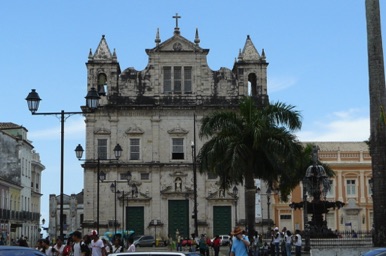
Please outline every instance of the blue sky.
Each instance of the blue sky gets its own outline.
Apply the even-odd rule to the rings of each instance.
[[[369,137],[369,106],[365,6],[365,0],[292,0],[250,0],[230,1],[208,0],[100,1],[56,1],[26,1],[15,0],[2,2],[0,13],[1,55],[0,60],[3,93],[0,102],[0,122],[11,122],[25,126],[29,131],[29,137],[46,168],[42,180],[42,216],[48,220],[48,194],[60,194],[60,121],[54,116],[32,116],[28,110],[25,98],[32,88],[36,89],[42,99],[39,112],[79,111],[86,94],[86,64],[90,47],[94,52],[104,34],[111,50],[115,48],[122,70],[131,66],[141,71],[148,64],[145,49],[153,48],[156,31],[159,27],[161,40],[165,41],[172,36],[176,21],[171,17],[177,13],[183,17],[179,21],[181,35],[193,42],[197,27],[201,41],[200,46],[209,49],[208,62],[212,71],[223,67],[232,68],[234,61],[249,34],[259,53],[264,48],[268,63],[268,91],[271,101],[279,101],[294,105],[301,112],[303,119],[303,128],[298,134],[300,141],[363,141]],[[64,192],[68,194],[80,192],[83,186],[83,170],[73,151],[78,143],[85,144],[85,132],[83,118],[75,115],[68,118],[65,124],[65,178]],[[381,15],[385,16],[385,12],[381,6]]]

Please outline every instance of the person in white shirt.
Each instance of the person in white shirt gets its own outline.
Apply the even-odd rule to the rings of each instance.
[[[300,233],[300,231],[298,230],[296,230],[295,243],[294,241],[295,249],[295,255],[297,256],[301,256],[302,240]]]
[[[50,246],[50,243],[48,239],[43,239],[42,242],[42,250],[41,250],[45,255],[49,256],[53,256],[54,254],[54,250],[55,250],[54,248]]]
[[[133,243],[133,238],[131,237],[129,237],[128,242],[128,250],[126,251],[131,252],[135,252],[135,248],[136,249],[134,244]]]
[[[119,238],[115,238],[114,243],[112,246],[112,253],[124,252],[123,251],[123,246],[121,244],[121,239]]]
[[[285,234],[285,238],[286,254],[287,256],[291,256],[292,246],[292,234],[288,229]]]
[[[56,240],[56,244],[52,247],[56,250],[56,256],[62,256],[63,250],[65,246],[63,243],[62,239],[59,236]]]
[[[96,230],[93,230],[90,235],[92,240],[91,243],[92,252],[92,256],[106,256],[106,253],[104,244],[102,240],[100,239]]]

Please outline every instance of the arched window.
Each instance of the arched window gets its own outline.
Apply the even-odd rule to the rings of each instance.
[[[262,91],[261,87],[257,88],[257,78],[255,73],[252,73],[248,75],[248,94],[252,96],[262,95],[260,94],[262,94],[261,89]]]
[[[101,96],[106,96],[107,94],[107,77],[104,73],[100,73],[98,76],[98,94]]]

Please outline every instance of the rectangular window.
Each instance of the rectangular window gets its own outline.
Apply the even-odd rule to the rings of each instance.
[[[181,93],[181,79],[182,81],[181,67],[174,67],[174,93]]]
[[[326,197],[330,198],[334,198],[334,193],[335,195],[334,188],[334,184],[333,180],[329,180],[330,184],[330,189],[327,193]]]
[[[130,160],[139,160],[140,158],[140,139],[134,138],[136,139],[130,139]]]
[[[172,159],[184,159],[184,152],[183,138],[172,138]]]
[[[183,93],[191,93],[192,91],[192,67],[190,66],[185,67],[179,66],[169,67],[171,66],[166,66],[164,67],[163,68],[163,80],[164,86],[163,84],[165,94],[172,93],[180,94]]]
[[[291,219],[291,215],[280,215],[280,219],[283,220],[290,220]]]
[[[150,178],[150,174],[148,173],[142,173],[140,174],[141,180],[149,180]]]
[[[172,84],[171,67],[165,67],[163,68],[164,74],[163,73],[164,77],[164,93],[171,93],[172,91],[171,84]]]
[[[107,139],[98,139],[98,143],[97,147],[98,158],[102,160],[107,159]]]
[[[187,93],[191,93],[192,91],[192,67],[184,67],[184,92]]]
[[[356,189],[355,180],[346,180],[346,188],[347,196],[355,196],[356,194]]]
[[[368,185],[367,183],[368,191],[368,195],[371,196],[372,196],[373,192],[372,194],[372,191],[370,183],[372,182],[369,178],[368,181]]]

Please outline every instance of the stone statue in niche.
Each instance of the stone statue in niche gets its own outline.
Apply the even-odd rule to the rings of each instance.
[[[182,190],[182,181],[180,177],[177,177],[175,180],[175,191],[177,192],[181,192]]]

